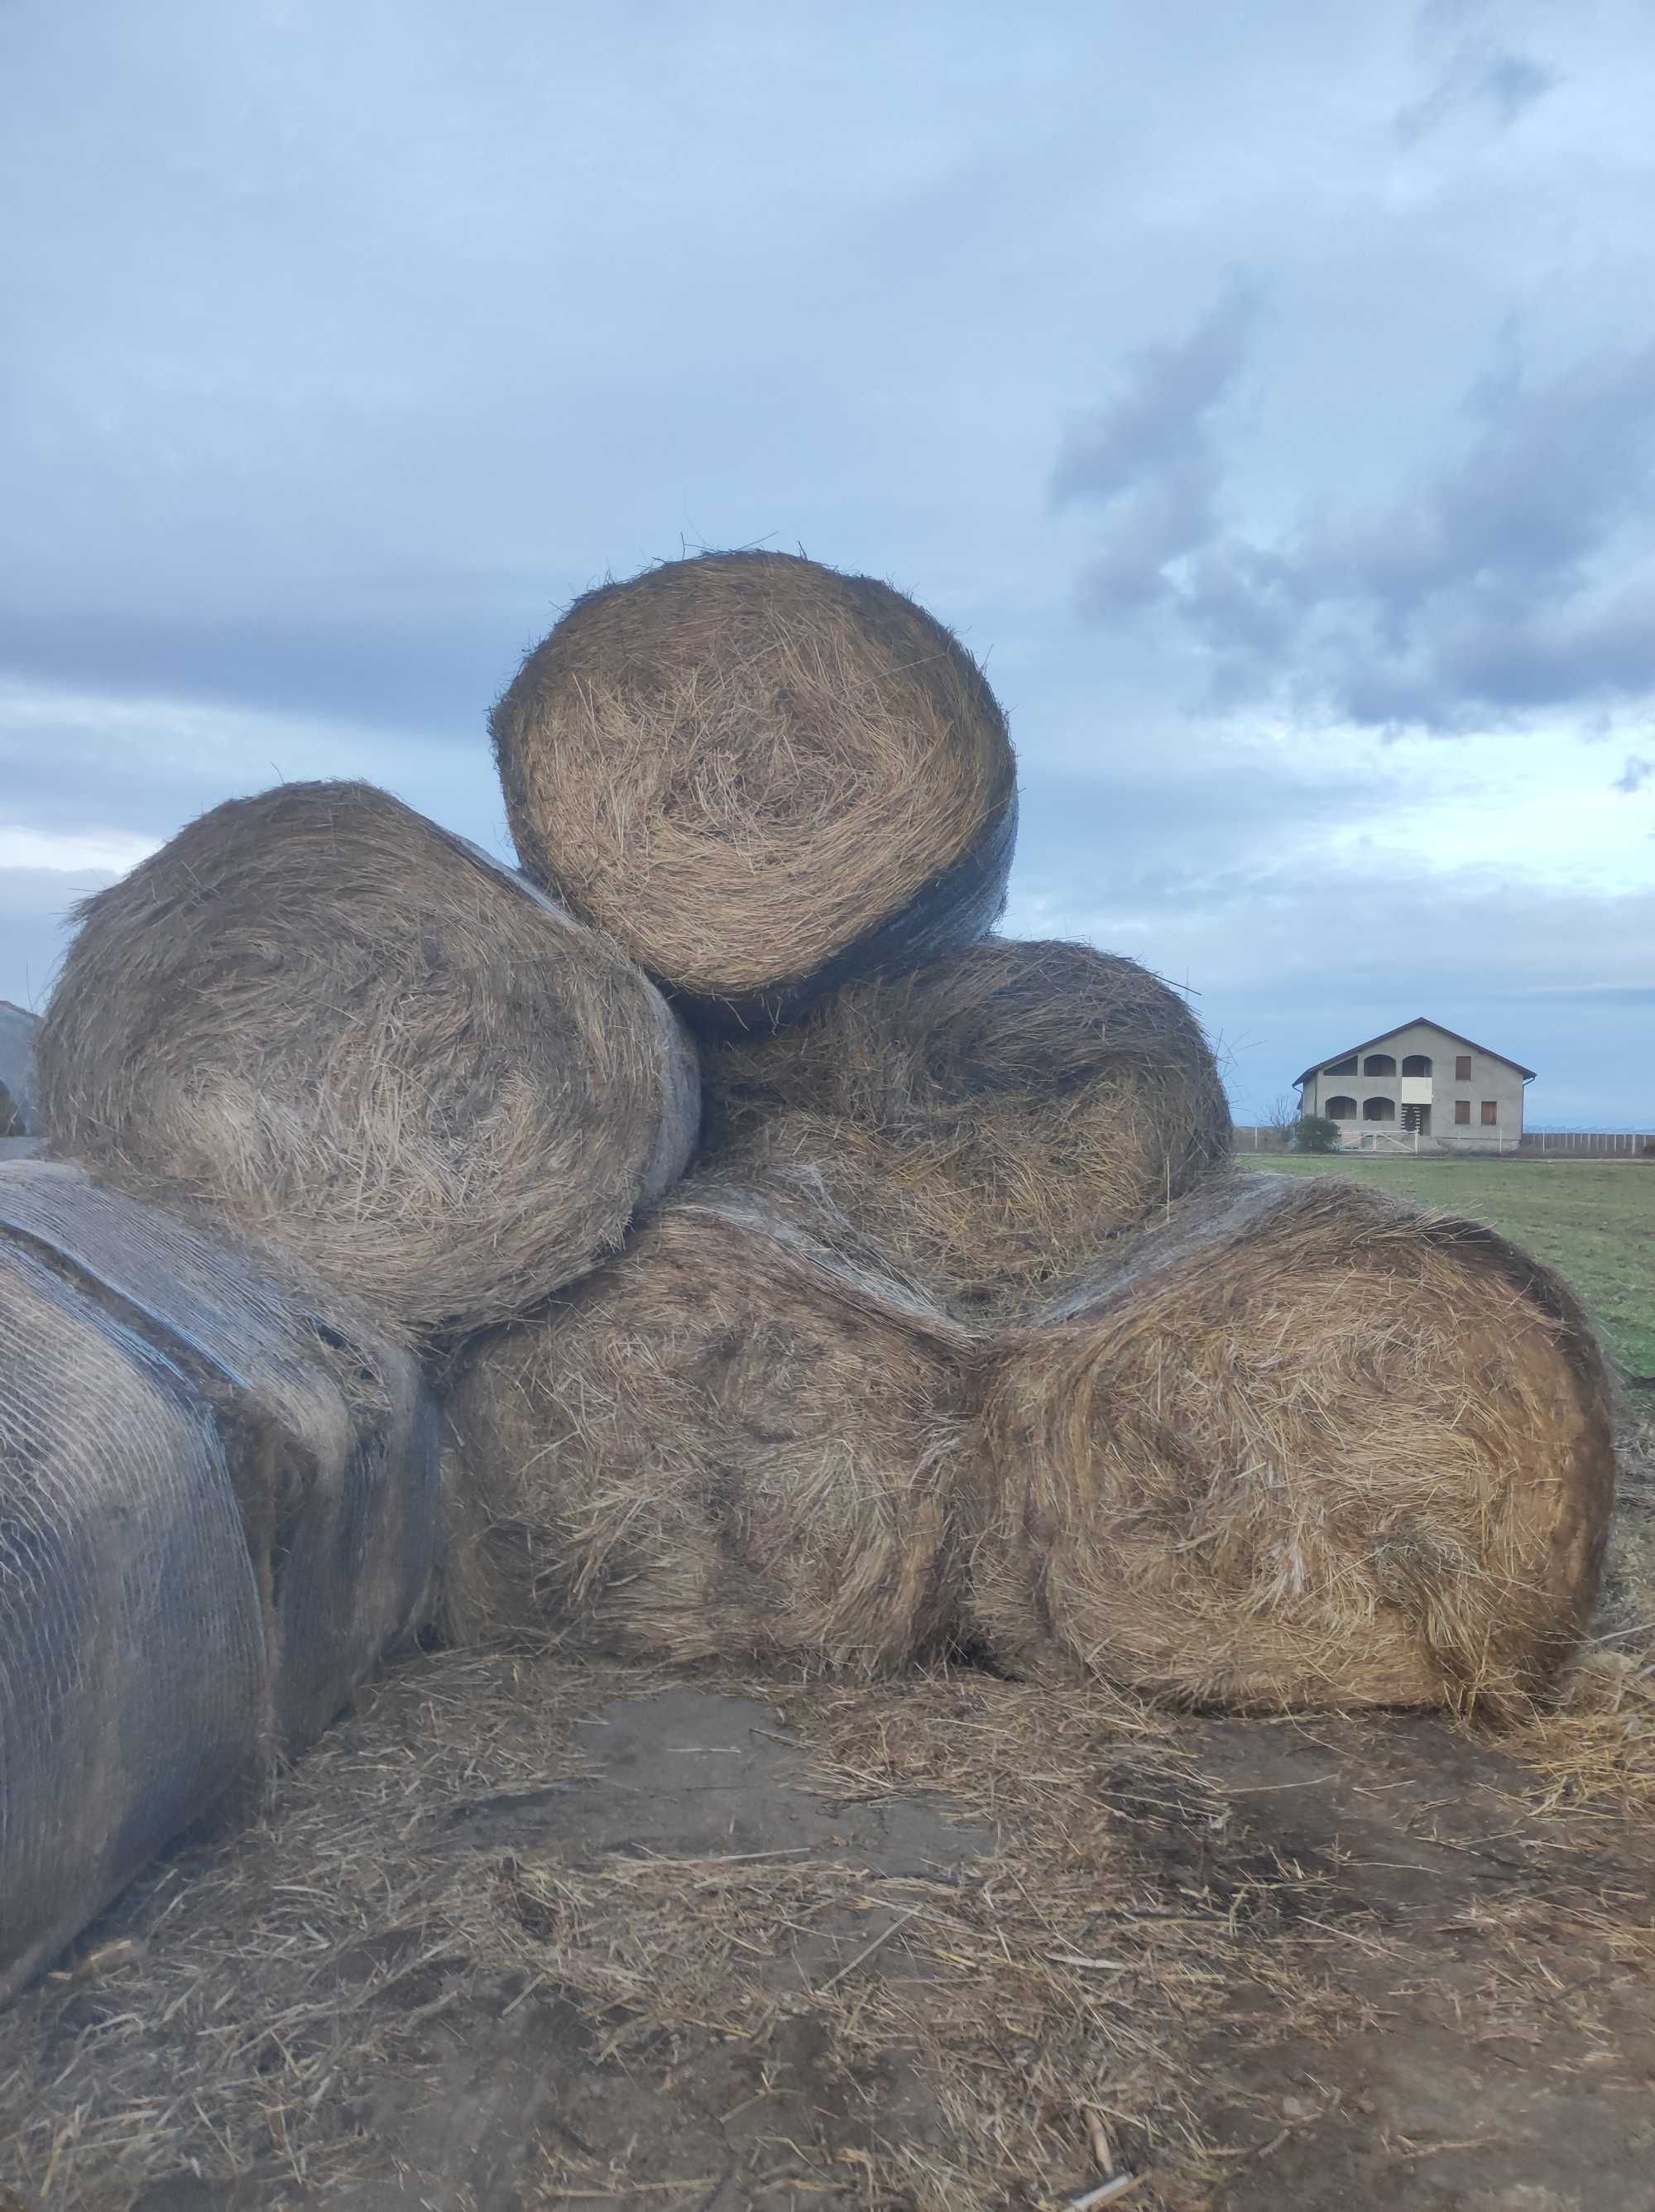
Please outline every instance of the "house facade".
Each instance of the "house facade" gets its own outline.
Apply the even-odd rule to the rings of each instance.
[[[1296,1080],[1300,1094],[1300,1115],[1321,1115],[1339,1124],[1342,1144],[1348,1149],[1377,1151],[1515,1150],[1523,1134],[1524,1091],[1536,1072],[1421,1016],[1307,1068]]]

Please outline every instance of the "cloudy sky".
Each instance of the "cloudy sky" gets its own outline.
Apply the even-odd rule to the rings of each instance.
[[[890,577],[949,621],[988,664],[1019,743],[1025,818],[1008,925],[1130,951],[1184,986],[1221,1044],[1238,1114],[1262,1111],[1305,1064],[1421,1011],[1537,1068],[1533,1121],[1655,1128],[1655,10],[1644,0],[1098,3],[728,0],[0,0],[0,996],[42,1002],[66,905],[221,798],[299,775],[363,774],[503,852],[506,832],[483,732],[486,706],[571,594],[686,546],[770,544]]]

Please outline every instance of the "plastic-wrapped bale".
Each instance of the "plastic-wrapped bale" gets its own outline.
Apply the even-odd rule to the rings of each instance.
[[[63,1165],[32,1163],[0,1168],[0,1294],[5,1311],[0,1370],[0,1992],[28,1978],[166,1841],[234,1798],[279,1753],[295,1754],[315,1739],[382,1657],[422,1624],[432,1599],[440,1496],[438,1419],[412,1356],[337,1296],[193,1231]]]
[[[614,937],[707,1025],[737,1030],[773,1027],[851,975],[898,971],[987,930],[1002,907],[1015,835],[1015,770],[1003,716],[980,669],[946,628],[889,585],[779,553],[741,551],[674,562],[580,598],[525,664],[494,712],[493,732],[512,833],[526,868]]]
[[[460,1533],[460,1632],[525,1632],[631,1656],[682,1662],[727,1657],[867,1675],[901,1667],[948,1644],[958,1632],[963,1567],[952,1503],[969,1439],[975,1380],[970,1340],[915,1292],[875,1271],[825,1209],[781,1204],[774,1194],[690,1188],[667,1202],[628,1249],[538,1316],[497,1333],[478,1346],[452,1401],[451,1492]]]
[[[958,951],[902,978],[847,987],[794,1029],[766,1042],[723,1045],[708,1054],[710,1148],[735,1164],[790,1164],[813,1173],[859,1228],[964,1316],[1004,1315],[1086,1265],[1108,1237],[1139,1226],[1229,1155],[1231,1114],[1211,1050],[1183,998],[1136,963],[1074,943],[995,939]]]
[[[6,1244],[0,1260],[0,2001],[42,1969],[146,1861],[185,1827],[249,1792],[260,1770],[268,1684],[259,1598],[222,1440],[211,1410],[179,1367],[25,1249]]]
[[[104,1300],[126,1328],[148,1335],[215,1411],[242,1517],[271,1643],[272,1721],[277,1748],[290,1754],[315,1739],[384,1655],[421,1623],[431,1597],[441,1498],[440,1419],[413,1353],[355,1304],[321,1285],[295,1263],[202,1236],[165,1213],[103,1188],[78,1167],[32,1161],[0,1168],[0,1242],[42,1254],[84,1294]]]
[[[1545,1684],[1584,1631],[1596,1600],[1615,1480],[1608,1379],[1589,1322],[1560,1277],[1483,1226],[1421,1210],[1342,1179],[1221,1178],[1008,1342],[987,1396],[983,1508],[974,1550],[972,1613],[990,1651],[1012,1672],[1085,1671],[1191,1704],[1239,1709],[1443,1704],[1517,1710]]]
[[[289,1249],[347,1297],[364,1297],[400,1325],[441,1337],[525,1311],[619,1242],[633,1214],[676,1181],[695,1142],[701,1085],[694,1049],[660,995],[631,963],[516,874],[371,786],[295,784],[212,810],[121,881],[86,902],[36,1047],[40,1112],[55,1153],[83,1160],[135,1196],[221,1212],[242,1231]]]

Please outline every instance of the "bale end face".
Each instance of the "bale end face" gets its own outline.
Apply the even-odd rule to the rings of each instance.
[[[891,586],[784,554],[718,553],[663,565],[581,598],[528,659],[494,710],[491,726],[512,833],[526,867],[618,942],[703,1018],[724,1029],[774,1025],[855,972],[905,965],[983,933],[1002,907],[1015,821],[1015,768],[1002,714],[979,668],[944,627]]]
[[[334,1288],[429,1336],[459,1333],[526,1310],[618,1243],[636,1206],[678,1173],[692,1144],[699,1101],[692,1049],[653,986],[612,947],[479,851],[370,786],[295,784],[212,810],[121,881],[87,902],[38,1040],[40,1110],[52,1145],[137,1197],[220,1213],[240,1231],[295,1252]]]
[[[994,1476],[974,1566],[973,1608],[991,1648],[1024,1671],[1094,1672],[1186,1704],[1234,1709],[1424,1705],[1518,1708],[1543,1688],[1587,1626],[1601,1571],[1615,1474],[1606,1376],[1585,1318],[1559,1279],[1485,1230],[1432,1218],[1348,1186],[1250,1193],[1237,1226],[1230,1198],[1208,1195],[1175,1218],[1164,1260],[1140,1247],[1115,1284],[1076,1299],[1007,1352],[991,1393],[986,1423]]]

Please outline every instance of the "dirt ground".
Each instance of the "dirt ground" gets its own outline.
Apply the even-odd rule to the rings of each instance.
[[[138,1886],[0,2024],[0,2205],[227,2212],[326,2206],[344,2212],[538,2212],[540,2207],[964,2209],[1119,2202],[1140,2212],[1646,2212],[1655,2198],[1655,1500],[1645,1457],[1629,1483],[1601,1635],[1556,1711],[1501,1737],[1429,1717],[1268,1722],[1169,1717],[1106,1694],[1039,1691],[964,1668],[876,1689],[660,1676],[544,1658],[427,1654],[400,1666],[277,1791],[259,1826],[181,1851]]]

